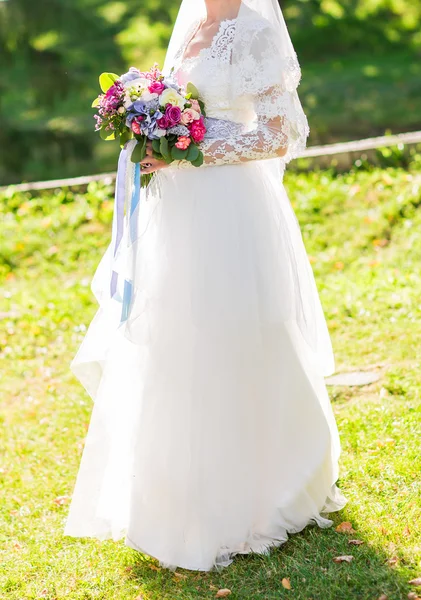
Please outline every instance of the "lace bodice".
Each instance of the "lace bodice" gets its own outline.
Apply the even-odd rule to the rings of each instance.
[[[206,123],[208,131],[201,146],[207,165],[233,164],[246,161],[280,157],[286,162],[297,155],[302,149],[302,140],[308,136],[308,124],[295,90],[300,77],[300,69],[296,57],[287,57],[284,65],[280,65],[270,25],[262,19],[252,19],[243,24],[244,44],[247,48],[247,59],[232,64],[232,46],[239,19],[227,19],[222,21],[209,47],[201,49],[197,56],[184,58],[185,51],[196,31],[197,23],[187,35],[184,42],[175,55],[174,74],[180,84],[186,85],[190,81],[196,86],[206,107]],[[233,70],[243,89],[233,102],[228,92]],[[279,82],[279,72],[283,68],[287,76]],[[179,165],[188,168],[188,163]]]

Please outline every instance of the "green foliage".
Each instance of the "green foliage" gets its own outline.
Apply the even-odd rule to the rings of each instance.
[[[105,72],[99,76],[99,81],[100,87],[103,93],[106,93],[112,86],[118,78],[119,76],[113,73],[109,73]]]
[[[160,141],[160,150],[159,150],[161,154],[167,162],[172,158],[171,155],[167,138],[161,136]]]
[[[188,149],[186,159],[192,162],[196,161],[199,158],[200,152],[198,148],[195,144],[191,143]]]
[[[421,18],[421,3],[409,0],[287,0],[281,3],[290,32],[300,56],[311,61],[316,57],[346,56],[350,53],[381,54],[391,54],[398,49],[418,50],[421,46],[420,24]]]
[[[174,160],[184,160],[187,156],[188,150],[184,150],[180,149],[175,146],[174,145],[171,149],[171,158]]]
[[[7,149],[0,162],[0,184],[73,176],[114,169],[118,154],[118,145],[104,145],[94,129],[92,100],[98,92],[98,75],[106,70],[121,74],[131,65],[147,68],[157,60],[161,65],[180,0],[144,0],[140,9],[137,0],[108,1],[104,0],[43,0],[42,9],[30,0],[9,0],[0,4],[0,67],[2,74],[0,82],[0,147]],[[303,68],[303,78],[300,93],[312,130],[311,144],[382,134],[387,129],[395,132],[420,128],[419,104],[421,75],[419,62],[421,4],[412,0],[286,0],[281,2],[289,29]]]
[[[146,150],[147,138],[142,136],[141,139],[136,145],[131,155],[131,161],[134,163],[138,163],[142,161],[145,157],[146,155]]]
[[[202,152],[200,152],[197,157],[197,158],[191,161],[193,166],[198,167],[199,167],[203,164],[204,160],[204,157]]]
[[[190,98],[195,99],[199,99],[199,92],[192,82],[189,82],[187,85],[187,91],[189,95],[190,93]]]
[[[93,404],[70,372],[70,362],[80,344],[97,307],[89,287],[95,269],[110,240],[114,185],[94,182],[85,189],[60,189],[36,193],[15,193],[12,187],[0,196],[0,219],[4,227],[0,255],[2,329],[0,333],[2,424],[7,435],[2,444],[0,507],[2,522],[0,596],[13,600],[45,598],[49,600],[133,600],[142,594],[144,600],[204,600],[214,597],[218,588],[230,588],[232,600],[309,600],[373,600],[385,593],[391,600],[405,598],[414,590],[407,582],[420,574],[420,478],[421,366],[417,350],[421,333],[420,285],[421,237],[421,169],[412,161],[407,168],[365,169],[361,166],[339,175],[335,170],[286,174],[285,184],[300,225],[332,338],[338,371],[356,368],[377,368],[382,376],[378,383],[360,388],[329,387],[341,437],[340,486],[350,503],[339,513],[331,513],[335,527],[322,530],[310,525],[266,556],[238,556],[225,571],[210,573],[194,573],[178,569],[180,577],[157,566],[157,562],[117,542],[63,537],[63,528]],[[341,521],[351,521],[361,546],[350,546],[350,537],[333,530]],[[353,554],[352,564],[335,564],[332,557]],[[292,590],[283,589],[282,578],[290,578]]]

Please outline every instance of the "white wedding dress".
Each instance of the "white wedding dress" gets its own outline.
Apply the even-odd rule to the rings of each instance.
[[[262,166],[285,141],[285,134],[277,136],[269,127],[278,103],[274,97],[254,96],[249,106],[231,106],[225,90],[230,67],[226,59],[235,20],[225,20],[210,45],[196,57],[183,60],[179,52],[175,74],[181,83],[193,81],[207,105],[209,133],[204,143],[206,165],[196,168],[180,162],[160,171],[147,192],[143,191],[136,215],[138,235],[134,243],[122,243],[117,263],[122,274],[129,268],[136,274],[130,318],[120,326],[121,305],[108,295],[111,248],[103,256],[91,285],[100,306],[70,367],[94,400],[92,415],[64,533],[69,536],[122,539],[129,546],[158,559],[163,566],[202,570],[229,565],[236,553],[266,552],[309,524],[327,527],[333,524],[326,514],[339,510],[348,502],[337,486],[340,439],[323,377],[334,372],[332,347],[314,279],[296,219],[280,179],[262,177]],[[253,108],[258,116],[256,129],[246,134],[236,126],[238,112]]]

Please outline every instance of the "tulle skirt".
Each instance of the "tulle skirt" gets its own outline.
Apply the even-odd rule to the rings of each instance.
[[[187,170],[169,167],[159,172],[137,207],[135,240],[126,231],[116,260],[112,262],[112,248],[107,248],[91,283],[100,306],[70,367],[95,401],[64,534],[77,537],[125,539],[125,544],[158,559],[162,566],[205,571],[228,565],[237,553],[264,552],[287,541],[288,534],[301,531],[306,525],[332,526],[327,514],[340,509],[348,502],[336,484],[341,441],[323,377],[334,372],[334,361],[329,334],[298,224],[281,181],[261,176],[259,162]],[[129,318],[121,323],[121,304],[108,294],[111,267],[134,282]]]

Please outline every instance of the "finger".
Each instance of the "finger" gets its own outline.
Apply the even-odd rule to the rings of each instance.
[[[141,169],[141,174],[148,174],[153,173],[156,169],[157,171],[156,167],[151,166],[146,168],[146,167]]]
[[[160,170],[167,166],[166,163],[156,163],[156,162],[147,167],[141,169],[141,173],[144,174],[152,173],[156,171]]]

